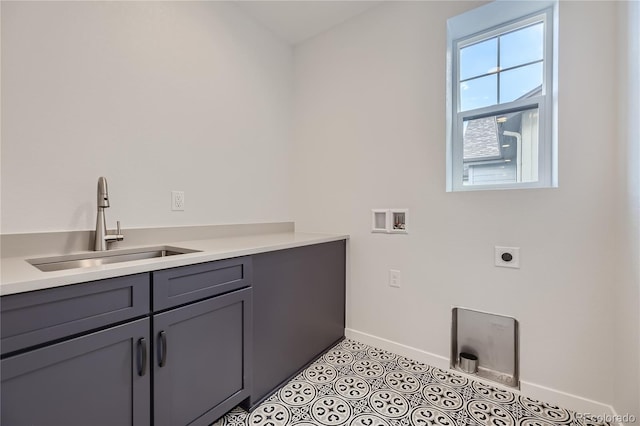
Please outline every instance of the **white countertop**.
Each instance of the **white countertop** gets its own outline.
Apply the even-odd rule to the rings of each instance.
[[[78,283],[175,267],[248,255],[315,244],[348,239],[349,235],[337,235],[288,232],[283,233],[209,239],[174,242],[165,245],[200,251],[198,252],[165,257],[132,261],[59,271],[43,272],[26,261],[28,259],[49,257],[44,255],[2,258],[0,265],[0,296],[49,288]],[[131,249],[137,247],[125,247]]]

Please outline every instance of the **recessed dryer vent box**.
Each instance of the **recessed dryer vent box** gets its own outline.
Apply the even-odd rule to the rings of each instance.
[[[473,355],[477,357],[477,371],[475,375],[516,389],[520,389],[519,374],[519,348],[518,323],[516,318],[455,307],[452,312],[451,355],[449,368],[464,372],[460,362],[460,353]]]

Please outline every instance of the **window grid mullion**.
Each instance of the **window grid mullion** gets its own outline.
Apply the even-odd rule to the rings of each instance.
[[[500,104],[500,86],[501,72],[500,51],[501,47],[500,46],[501,38],[499,35],[497,38],[497,81],[496,79],[497,85],[497,98],[496,100],[497,104]]]
[[[539,63],[544,63],[544,58],[542,59],[536,60],[529,62],[517,65],[496,71],[483,74],[471,77],[465,79],[459,80],[459,83],[463,83],[498,73],[499,72],[505,72],[532,65]]]
[[[504,104],[497,104],[473,110],[458,111],[457,116],[458,117],[474,119],[490,116],[492,115],[505,114],[512,112],[539,106],[545,102],[545,95],[540,95],[535,97],[512,101]]]

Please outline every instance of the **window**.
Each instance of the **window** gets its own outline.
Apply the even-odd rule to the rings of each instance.
[[[556,135],[556,62],[555,35],[555,3],[497,1],[448,20],[448,58],[447,119],[448,131],[447,168],[447,191],[456,191],[557,186]]]

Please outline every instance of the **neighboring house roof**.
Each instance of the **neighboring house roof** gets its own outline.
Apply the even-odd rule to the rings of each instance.
[[[500,146],[500,137],[498,133],[498,126],[495,115],[487,117],[474,119],[468,121],[464,132],[463,145],[463,161],[466,162],[477,160],[493,160],[501,158],[502,154]],[[517,100],[534,97],[542,94],[542,86],[539,86],[515,100]],[[505,114],[508,118],[520,112],[509,114]]]
[[[479,159],[499,158],[501,154],[499,143],[497,123],[494,116],[469,120],[464,133],[463,152],[463,161],[469,161]]]

